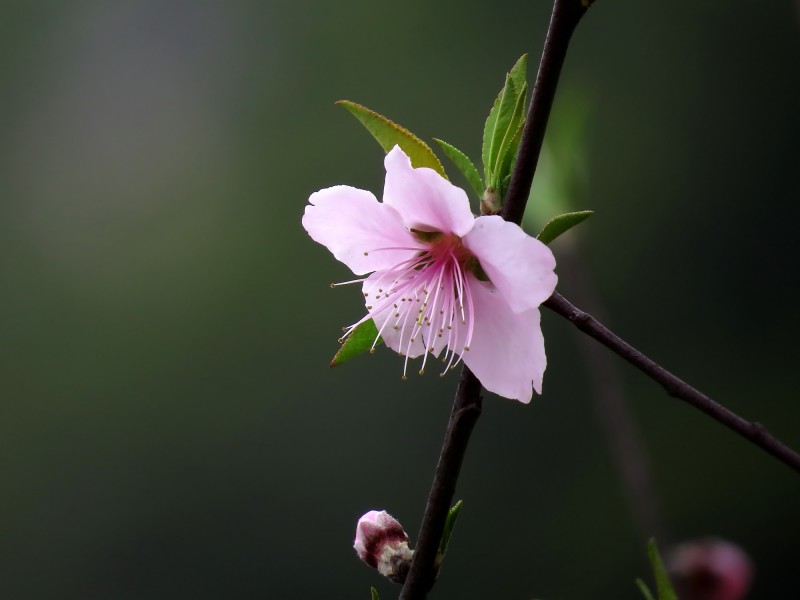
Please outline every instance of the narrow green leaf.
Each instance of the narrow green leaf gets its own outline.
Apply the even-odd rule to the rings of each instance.
[[[503,88],[497,98],[496,98],[485,123],[484,128],[481,157],[484,170],[484,180],[487,187],[491,185],[490,181],[492,176],[490,165],[490,154],[492,138],[499,109],[500,102],[505,88]]]
[[[361,105],[348,101],[342,100],[335,103],[342,106],[352,113],[369,131],[387,153],[397,144],[411,159],[412,166],[416,168],[425,167],[433,169],[447,179],[443,166],[431,149],[426,143],[409,131],[385,117]]]
[[[484,179],[486,186],[497,188],[498,183],[502,181],[503,176],[497,172],[497,165],[505,163],[502,159],[498,162],[497,157],[504,140],[512,140],[518,125],[510,120],[521,97],[522,111],[518,119],[523,121],[525,112],[527,55],[523,55],[515,64],[507,75],[503,87],[493,105],[484,127],[482,158],[484,170]],[[510,128],[511,134],[506,136]]]
[[[377,338],[376,346],[383,342],[378,336],[378,331],[372,319],[369,319],[360,325],[351,333],[347,337],[331,361],[330,367],[335,367],[371,349]]]
[[[510,171],[506,172],[505,167],[510,165],[515,157],[518,144],[521,137],[521,128],[524,121],[525,113],[525,103],[527,95],[527,85],[523,83],[503,138],[500,144],[493,171],[495,177],[497,182],[501,182]]]
[[[677,596],[668,577],[667,571],[659,554],[655,539],[651,538],[648,543],[648,556],[653,569],[656,581],[658,600],[678,600]]]
[[[500,181],[501,183],[499,191],[501,199],[505,197],[508,185],[516,162],[517,154],[523,131],[525,122],[524,118],[520,122],[514,135],[511,140],[509,147],[502,164],[499,170],[506,175]]]
[[[374,587],[371,587],[371,600],[379,600],[379,595],[377,591]]]
[[[443,152],[455,165],[464,176],[479,199],[483,193],[484,189],[483,181],[477,169],[469,158],[462,152],[450,144],[434,137],[434,141],[439,145]]]
[[[459,500],[448,512],[445,525],[439,547],[439,554],[443,557],[446,552],[449,542],[451,536],[460,512],[462,505],[462,500]]]
[[[510,75],[506,75],[505,84],[500,94],[498,101],[493,108],[494,116],[492,120],[491,130],[488,132],[489,140],[488,154],[484,165],[487,186],[497,187],[498,175],[494,169],[502,142],[505,137],[511,121],[518,99],[517,93]]]
[[[588,210],[562,214],[550,220],[538,235],[537,238],[547,245],[559,236],[586,219],[593,214],[594,211]]]
[[[637,578],[636,583],[643,595],[646,600],[655,600],[648,586],[642,580]]]
[[[521,56],[517,61],[510,71],[509,74],[517,90],[521,90],[526,83],[527,75],[527,53]]]

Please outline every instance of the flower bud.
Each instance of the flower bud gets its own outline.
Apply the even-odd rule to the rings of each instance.
[[[709,538],[679,545],[671,553],[667,565],[677,593],[681,600],[742,600],[749,589],[752,576],[752,563],[743,550],[734,544],[720,539]]]
[[[398,521],[385,511],[376,511],[372,510],[363,515],[359,520],[357,526],[354,547],[360,559],[371,567],[377,568],[380,573],[396,583],[403,583],[409,570],[413,552],[408,545],[408,536]]]

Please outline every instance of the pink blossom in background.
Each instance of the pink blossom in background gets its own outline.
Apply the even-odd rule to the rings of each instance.
[[[721,539],[710,538],[682,544],[674,548],[670,554],[667,563],[668,569],[678,595],[681,600],[742,600],[749,589],[753,570],[751,560],[739,546]]]
[[[409,358],[423,356],[420,373],[424,372],[429,356],[439,357],[444,351],[442,375],[462,359],[489,392],[528,403],[534,390],[540,394],[546,359],[538,306],[553,293],[557,282],[554,256],[547,246],[526,234],[520,227],[497,216],[473,216],[466,193],[429,168],[412,168],[409,157],[397,146],[385,156],[386,178],[382,203],[372,193],[348,186],[335,186],[311,194],[302,222],[309,235],[362,278],[346,283],[361,283],[368,315],[345,330],[347,334],[366,320],[373,319],[385,344],[405,357],[404,378]]]

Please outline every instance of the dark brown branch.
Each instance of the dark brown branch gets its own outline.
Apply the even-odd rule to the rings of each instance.
[[[400,600],[424,600],[435,579],[434,564],[447,513],[453,501],[455,487],[469,438],[481,411],[480,383],[466,366],[463,371],[425,511],[411,567],[400,596]],[[543,141],[546,126],[567,48],[573,32],[592,0],[555,0],[550,22],[515,167],[501,214],[506,219],[520,224]]]
[[[661,385],[669,395],[683,400],[725,426],[741,435],[796,471],[800,473],[800,455],[773,436],[759,423],[747,421],[694,388],[653,361],[605,327],[590,315],[574,306],[558,293],[554,293],[543,305],[569,320],[579,329],[611,350]]]
[[[482,407],[481,386],[478,380],[468,368],[464,367],[452,410],[435,475],[434,481],[430,492],[410,571],[400,596],[400,600],[408,600],[426,597],[435,580],[434,564],[449,508],[453,503],[456,484],[471,433],[481,413]]]

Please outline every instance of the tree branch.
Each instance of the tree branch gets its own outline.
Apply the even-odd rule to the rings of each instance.
[[[747,421],[694,388],[659,365],[605,327],[590,315],[574,306],[556,291],[543,305],[569,320],[579,329],[611,350],[661,385],[671,396],[680,398],[720,423],[752,442],[794,470],[800,473],[800,455],[773,436],[759,423]]]
[[[470,435],[481,412],[480,383],[468,368],[464,367],[451,414],[431,490],[428,499],[410,570],[398,600],[424,600],[435,580],[434,564],[448,511],[452,503],[457,480]],[[501,214],[506,219],[517,223],[521,222],[544,137],[544,133],[564,60],[571,36],[584,13],[593,0],[555,0],[537,76],[514,170]]]
[[[457,480],[471,433],[481,413],[482,408],[481,387],[480,382],[468,368],[464,366],[450,417],[434,479],[427,503],[409,574],[400,595],[400,600],[412,600],[425,598],[435,580],[436,574],[434,566],[448,511],[453,502]]]
[[[481,413],[482,404],[480,383],[468,368],[464,367],[447,428],[409,573],[398,600],[424,600],[435,580],[434,564],[447,514],[453,500],[456,484],[471,433]],[[571,36],[587,9],[595,0],[555,0],[531,101],[511,181],[500,213],[505,219],[519,224],[523,216],[539,157],[553,100]],[[751,441],[796,470],[800,472],[800,456],[773,437],[760,424],[748,422],[710,399],[658,365],[604,327],[591,316],[573,306],[557,292],[544,305],[573,322],[578,328],[603,344],[661,384],[669,394],[681,398]]]

